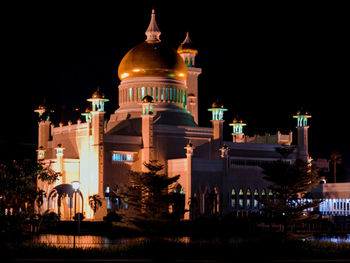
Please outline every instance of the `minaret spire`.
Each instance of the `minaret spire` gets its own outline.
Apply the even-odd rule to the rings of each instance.
[[[155,17],[155,12],[154,7],[152,10],[151,19],[150,23],[145,33],[147,37],[146,41],[154,41],[159,42],[160,40],[159,36],[160,36],[161,33],[157,25]]]
[[[186,35],[185,40],[181,43],[184,44],[192,44],[192,42],[189,36],[189,32],[187,32]]]

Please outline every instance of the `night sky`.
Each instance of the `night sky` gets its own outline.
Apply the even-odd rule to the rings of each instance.
[[[302,107],[313,115],[310,124],[310,151],[313,158],[328,158],[332,150],[340,151],[349,170],[350,156],[350,138],[347,126],[349,110],[349,97],[346,93],[349,86],[349,21],[345,6],[311,4],[255,5],[251,3],[244,6],[210,1],[196,3],[173,2],[173,5],[144,1],[140,3],[120,4],[116,0],[114,5],[64,5],[59,2],[42,5],[23,5],[3,6],[1,40],[2,44],[3,80],[1,87],[2,113],[5,118],[1,126],[0,138],[1,158],[22,158],[33,154],[37,140],[36,115],[33,111],[44,100],[55,109],[53,120],[56,126],[62,120],[76,122],[77,117],[88,105],[87,101],[98,85],[110,101],[107,105],[107,116],[117,109],[118,65],[126,52],[145,39],[145,32],[149,23],[152,6],[155,6],[157,23],[162,33],[160,39],[176,49],[184,39],[187,31],[199,51],[195,62],[202,70],[199,80],[200,126],[210,126],[210,115],[207,109],[216,100],[221,101],[229,110],[225,115],[225,140],[231,140],[231,130],[228,125],[237,114],[247,123],[245,133],[251,136],[258,134],[295,131],[296,121],[291,117]]]

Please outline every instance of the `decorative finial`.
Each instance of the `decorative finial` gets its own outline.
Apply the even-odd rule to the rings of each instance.
[[[159,37],[161,33],[157,25],[155,17],[155,11],[156,10],[152,9],[151,20],[149,25],[145,33],[147,37],[146,41],[153,41],[160,42],[160,38]]]
[[[181,43],[184,44],[192,44],[192,42],[189,36],[189,32],[187,32],[186,35],[185,40]]]

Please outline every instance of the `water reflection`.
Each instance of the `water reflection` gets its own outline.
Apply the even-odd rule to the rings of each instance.
[[[33,237],[33,243],[40,244],[45,244],[50,246],[59,247],[72,248],[75,243],[75,247],[82,248],[99,248],[104,247],[115,246],[126,245],[133,242],[139,242],[144,241],[147,239],[142,237],[129,238],[125,238],[111,239],[107,237],[101,236],[83,235],[79,236],[69,235],[44,234],[43,234]],[[75,237],[75,241],[74,240]]]
[[[75,246],[81,248],[98,248],[114,246],[125,246],[134,243],[145,242],[150,240],[149,238],[145,237],[112,238],[101,236],[85,235],[75,236]],[[51,246],[58,247],[73,248],[74,244],[74,235],[41,234],[33,237],[33,243],[40,244],[45,244]],[[217,238],[204,239],[202,238],[180,237],[172,238],[168,237],[162,239],[169,241],[173,241],[185,244],[194,243],[207,243],[216,244],[226,242],[232,244],[237,244],[241,243],[254,241],[255,242],[260,241],[256,238],[243,238],[235,237],[227,239]],[[350,234],[339,236],[322,235],[318,235],[308,239],[312,241],[317,241],[321,242],[324,241],[336,243],[350,242]]]
[[[325,234],[321,234],[316,236],[315,236],[309,239],[309,240],[314,241],[324,242],[341,243],[350,243],[350,234],[340,235],[335,235],[333,236]]]

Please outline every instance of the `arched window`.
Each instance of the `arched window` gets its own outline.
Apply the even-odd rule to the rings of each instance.
[[[264,189],[262,189],[261,196],[262,199],[266,199],[266,190]],[[260,203],[260,208],[264,208],[264,204],[262,203]]]
[[[233,210],[235,210],[238,208],[236,207],[237,203],[236,201],[237,197],[236,192],[234,188],[232,189],[231,198],[231,208],[232,206]]]
[[[243,189],[240,189],[239,192],[239,209],[243,209],[244,207],[244,196]]]
[[[255,189],[254,192],[254,200],[253,207],[254,209],[258,209],[259,207],[259,200],[258,202],[259,197],[259,193],[258,189]]]
[[[217,188],[218,187],[214,187],[213,191],[212,191],[213,207],[213,214],[218,214],[220,209],[219,205],[220,203],[219,196],[219,192]]]
[[[145,87],[141,87],[141,98],[142,100],[145,96]]]
[[[252,198],[251,194],[251,190],[249,189],[247,189],[246,196],[246,207],[247,209],[251,209],[251,198]]]

